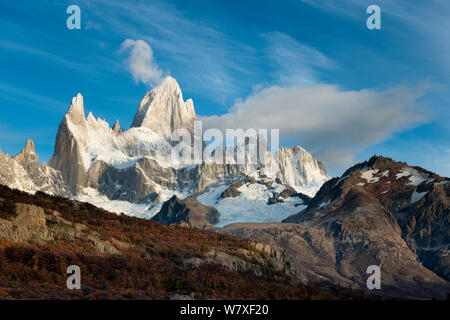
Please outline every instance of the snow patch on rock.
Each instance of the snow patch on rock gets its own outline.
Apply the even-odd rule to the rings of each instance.
[[[428,180],[429,175],[424,173],[422,173],[415,169],[410,167],[405,167],[400,170],[396,175],[396,179],[399,179],[403,177],[407,177],[408,178],[410,182],[409,181],[408,185],[413,185],[417,187],[419,185],[425,181]]]
[[[414,191],[411,197],[411,201],[409,202],[414,203],[415,203],[421,200],[428,192],[429,191],[421,192],[417,192],[417,190],[414,190]]]
[[[374,175],[380,170],[376,169],[372,170],[372,169],[370,170],[362,171],[361,174],[361,178],[366,180],[368,184],[369,183],[374,183],[379,181],[380,177],[375,177]]]
[[[319,207],[319,211],[322,207],[324,207],[330,204],[331,200],[330,198],[328,201],[324,202],[321,203]]]

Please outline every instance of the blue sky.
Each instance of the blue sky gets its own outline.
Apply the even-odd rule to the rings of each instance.
[[[142,96],[159,80],[147,81],[130,68],[130,55],[136,40],[141,40],[151,48],[153,54],[144,69],[159,71],[161,76],[172,75],[180,83],[185,99],[192,98],[197,112],[208,126],[233,125],[280,128],[282,145],[300,144],[324,161],[332,175],[337,175],[354,162],[365,160],[375,153],[424,167],[445,176],[450,176],[449,76],[450,72],[450,2],[443,0],[363,1],[351,0],[221,1],[201,0],[179,1],[1,1],[0,6],[0,104],[2,109],[0,121],[0,149],[12,155],[20,151],[28,138],[34,139],[41,161],[48,161],[52,153],[58,126],[73,96],[80,92],[84,95],[85,109],[113,123],[118,118],[125,129],[129,127]],[[381,30],[368,30],[366,26],[366,7],[375,3],[381,7]],[[66,25],[66,7],[76,3],[81,9],[81,30],[67,30]],[[127,38],[131,45],[125,49],[123,44]]]

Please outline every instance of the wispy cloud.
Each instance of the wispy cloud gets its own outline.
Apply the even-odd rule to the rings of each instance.
[[[120,64],[116,56],[108,56],[104,54],[99,54],[94,51],[88,53],[84,51],[82,45],[68,50],[61,44],[60,32],[47,32],[43,29],[36,28],[36,25],[25,23],[16,23],[0,18],[0,29],[11,31],[11,34],[4,34],[0,40],[0,49],[12,55],[26,55],[33,58],[40,59],[39,63],[45,63],[67,69],[82,74],[88,74],[90,80],[95,78],[91,76],[103,77],[106,71],[110,72],[117,70]],[[99,45],[98,37],[90,39],[90,34],[83,33],[83,39],[89,41],[93,44]],[[68,39],[63,39],[63,42]]]
[[[128,53],[129,55],[126,61],[127,68],[137,83],[138,81],[142,82],[148,86],[152,87],[160,83],[163,73],[154,60],[153,51],[149,44],[142,40],[137,40],[127,39],[121,44],[120,51],[122,53]]]

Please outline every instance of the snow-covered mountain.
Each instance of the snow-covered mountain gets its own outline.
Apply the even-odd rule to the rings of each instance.
[[[33,194],[38,191],[41,191],[51,195],[59,195],[70,198],[71,194],[66,186],[60,172],[50,167],[45,163],[41,164],[34,145],[33,141],[28,140],[24,148],[20,153],[13,157],[5,154],[0,150],[0,183],[15,189]]]
[[[175,79],[168,77],[157,87],[144,95],[130,129],[123,131],[118,121],[111,127],[108,122],[91,114],[85,116],[83,97],[80,93],[73,98],[68,111],[59,125],[55,146],[55,151],[48,165],[40,164],[31,141],[22,153],[13,158],[1,153],[0,183],[29,192],[41,191],[72,197],[95,204],[109,210],[149,218],[156,214],[163,202],[175,195],[181,198],[196,193],[200,202],[217,207],[221,213],[223,221],[278,221],[299,210],[295,207],[304,203],[295,193],[301,193],[313,196],[325,181],[330,179],[323,165],[304,149],[298,146],[291,148],[280,148],[273,154],[267,150],[264,159],[258,159],[257,163],[236,164],[231,161],[221,162],[192,160],[175,160],[172,155],[173,144],[170,140],[171,133],[177,129],[185,129],[193,135],[194,123],[197,119],[192,100],[184,101],[180,87]],[[215,195],[239,181],[246,181],[250,176],[252,181],[241,186],[241,194],[232,200],[222,199],[211,200]],[[288,187],[290,191],[286,199],[268,204],[269,200]],[[250,207],[258,211],[258,218],[248,212]],[[225,156],[229,161],[231,148],[226,148]],[[248,202],[241,206],[235,201]],[[237,212],[235,208],[240,208],[242,216]]]

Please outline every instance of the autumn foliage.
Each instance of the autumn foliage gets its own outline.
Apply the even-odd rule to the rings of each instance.
[[[314,284],[304,285],[296,284],[286,273],[274,271],[266,266],[262,266],[263,273],[258,274],[249,269],[243,272],[232,272],[213,264],[203,264],[197,267],[189,267],[183,262],[188,258],[196,257],[201,258],[212,249],[223,251],[231,255],[239,255],[240,250],[254,250],[247,240],[186,227],[165,225],[152,221],[111,213],[86,203],[82,203],[58,197],[52,197],[42,193],[31,195],[0,186],[0,219],[10,219],[14,203],[32,204],[43,208],[47,211],[58,211],[64,219],[87,226],[90,231],[98,233],[102,240],[109,241],[116,246],[121,254],[108,255],[96,253],[91,243],[87,241],[68,242],[60,239],[45,243],[16,243],[0,240],[0,299],[163,299],[172,298],[176,294],[187,295],[197,299],[215,298],[230,299],[353,299],[370,298],[361,291],[340,288],[329,284]],[[81,269],[82,290],[70,290],[66,289],[67,269],[68,265],[78,265]]]

